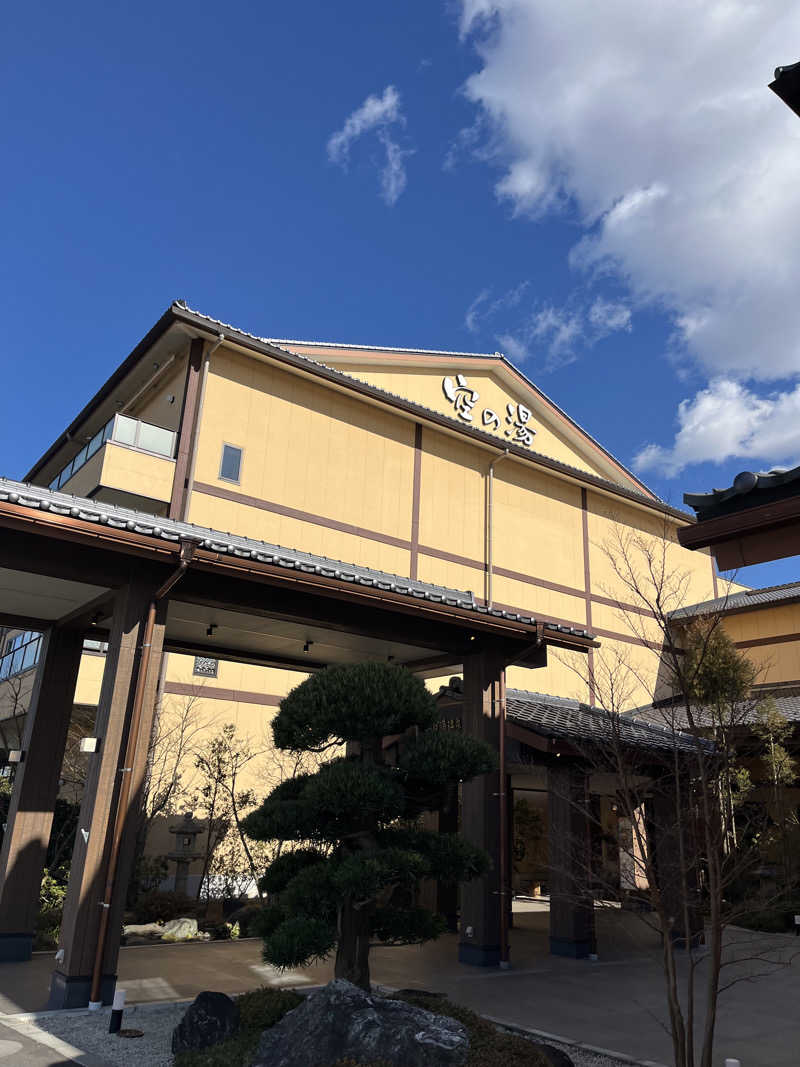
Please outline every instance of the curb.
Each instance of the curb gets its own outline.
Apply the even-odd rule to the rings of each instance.
[[[641,1060],[613,1050],[578,1041],[574,1039],[528,1027],[495,1017],[482,1014],[483,1019],[506,1030],[524,1036],[533,1036],[547,1042],[554,1042],[612,1059],[636,1067],[667,1067],[667,1065],[651,1060]]]

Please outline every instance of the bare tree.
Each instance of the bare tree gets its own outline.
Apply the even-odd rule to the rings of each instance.
[[[718,997],[729,986],[791,962],[794,954],[736,927],[753,903],[748,899],[760,861],[759,842],[765,821],[764,808],[744,804],[750,784],[739,759],[737,742],[757,718],[759,695],[752,690],[758,672],[725,635],[719,612],[682,620],[674,614],[689,603],[691,574],[673,565],[673,538],[666,526],[660,535],[648,535],[617,524],[610,539],[601,547],[616,579],[616,591],[606,591],[638,644],[656,658],[648,668],[621,652],[596,653],[591,671],[571,665],[593,689],[597,705],[604,710],[602,729],[582,753],[586,766],[614,774],[614,800],[629,837],[622,850],[630,881],[644,885],[650,912],[638,913],[661,933],[668,1014],[676,1067],[712,1067]],[[628,717],[634,693],[651,688],[657,674],[660,700],[654,705],[660,741],[644,749],[633,741]],[[584,872],[597,883],[601,871]],[[588,807],[585,816],[597,822]],[[775,903],[775,894],[762,902]]]

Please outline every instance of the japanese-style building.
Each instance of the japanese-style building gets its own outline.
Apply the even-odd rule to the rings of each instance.
[[[489,774],[464,791],[463,831],[498,857],[497,798],[527,789],[549,797],[551,824],[570,817],[558,798],[577,788],[597,792],[600,817],[611,825],[611,799],[571,757],[568,738],[593,735],[593,665],[604,654],[626,660],[638,680],[630,706],[646,706],[658,696],[660,635],[644,641],[625,626],[625,610],[635,610],[606,550],[616,531],[664,541],[670,565],[687,573],[686,603],[706,602],[724,593],[708,552],[690,552],[677,542],[690,517],[666,504],[500,354],[477,354],[275,340],[248,333],[174,303],[19,483],[0,480],[0,623],[6,627],[0,678],[22,678],[12,712],[0,694],[0,715],[22,728],[18,742],[3,741],[18,765],[0,866],[0,958],[24,960],[30,953],[36,901],[70,719],[93,717],[87,772],[51,1004],[76,1006],[113,991],[121,914],[152,723],[168,701],[191,701],[248,734],[261,736],[281,698],[308,673],[331,664],[378,658],[417,672],[457,710],[460,724],[498,744],[500,720],[511,748],[508,781]],[[497,914],[498,862],[493,873],[466,889],[461,899],[461,959],[491,965],[503,955]],[[593,950],[587,913],[565,902],[551,917],[552,951],[581,956]],[[631,743],[653,746],[659,732],[645,722],[631,725]],[[540,755],[538,770],[513,761],[521,746]],[[194,868],[182,868],[182,884],[191,884]]]

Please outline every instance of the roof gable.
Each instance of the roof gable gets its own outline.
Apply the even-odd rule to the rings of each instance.
[[[502,355],[377,348],[281,340],[274,343],[291,352],[312,358],[361,380],[451,417],[465,426],[484,430],[497,436],[501,442],[517,445],[652,497],[652,492]]]

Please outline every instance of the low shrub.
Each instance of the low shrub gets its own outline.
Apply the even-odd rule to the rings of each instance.
[[[173,1067],[250,1067],[262,1032],[276,1023],[288,1012],[299,1005],[303,998],[292,991],[261,987],[236,998],[240,1013],[240,1030],[233,1038],[206,1049],[184,1052],[174,1056]]]
[[[261,904],[257,902],[250,902],[230,912],[227,916],[227,921],[234,924],[238,924],[240,932],[239,936],[244,938],[260,935],[260,929],[258,922],[263,910]]]

